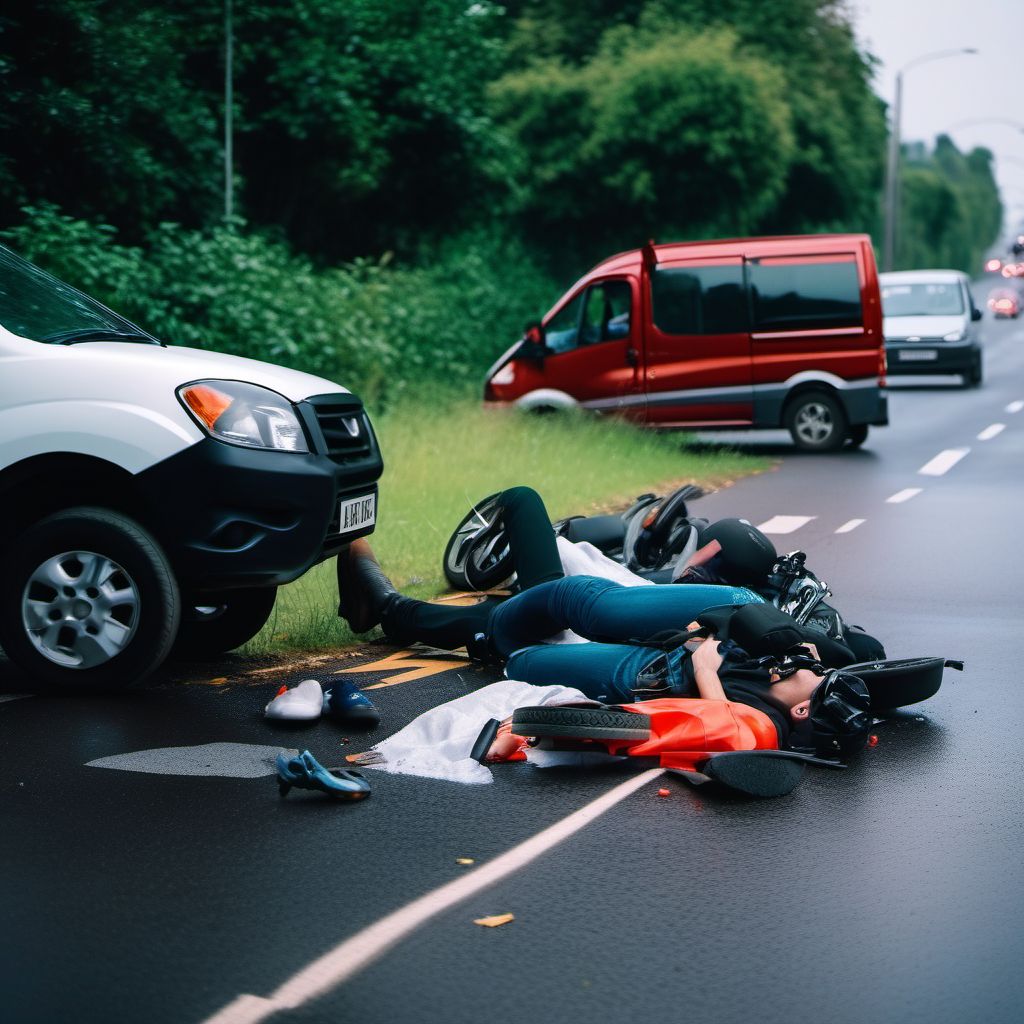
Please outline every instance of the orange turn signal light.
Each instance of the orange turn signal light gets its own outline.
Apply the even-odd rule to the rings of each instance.
[[[181,393],[184,400],[195,415],[211,430],[219,417],[231,406],[233,399],[228,395],[206,384],[198,384],[187,388]]]

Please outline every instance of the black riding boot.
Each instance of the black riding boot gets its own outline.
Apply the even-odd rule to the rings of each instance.
[[[379,623],[385,604],[397,591],[390,579],[385,575],[367,542],[361,539],[355,541],[337,557],[337,574],[339,594],[338,615],[347,620],[354,633],[365,633]]]
[[[381,624],[388,637],[400,643],[420,642],[449,651],[465,646],[471,655],[485,661],[483,642],[491,612],[501,599],[488,598],[480,603],[468,606],[454,606],[424,602],[395,593],[387,599],[381,614]]]

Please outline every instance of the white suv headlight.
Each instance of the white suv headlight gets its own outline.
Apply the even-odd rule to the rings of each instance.
[[[943,341],[955,342],[965,340],[966,332],[962,329],[947,333],[943,337]]]
[[[305,453],[309,450],[303,430],[291,402],[269,389],[240,381],[208,380],[184,385],[177,390],[178,397],[202,429],[218,440],[239,446]]]

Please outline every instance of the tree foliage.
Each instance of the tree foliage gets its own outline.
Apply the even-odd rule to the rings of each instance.
[[[871,89],[872,59],[858,49],[845,0],[248,0],[233,3],[234,222],[224,223],[225,0],[37,0],[0,9],[0,226],[16,248],[168,339],[277,361],[321,373],[390,400],[428,380],[469,387],[527,319],[545,309],[567,279],[606,254],[658,238],[828,230],[877,231],[886,128],[884,106]],[[900,263],[970,267],[998,230],[1001,213],[987,150],[963,154],[942,138],[933,153],[908,154],[904,176]]]
[[[0,14],[0,135],[4,140],[0,162],[0,218],[10,224],[21,206],[37,202],[56,203],[77,215],[113,223],[138,238],[143,227],[168,217],[197,224],[214,216],[219,202],[221,141],[217,97],[199,85],[191,55],[190,34],[200,39],[211,27],[194,18],[188,4],[141,5],[124,0],[36,0],[32,3],[5,5]]]
[[[600,51],[587,63],[575,68],[552,59],[504,77],[492,90],[496,108],[522,150],[530,155],[521,168],[519,188],[524,216],[548,238],[572,238],[597,254],[655,234],[696,237],[703,233],[744,233],[770,209],[783,190],[793,143],[782,75],[765,62],[739,54],[734,34],[719,30],[695,35],[678,32],[640,46],[625,32],[609,33]]]
[[[750,137],[734,138],[733,159],[771,161],[773,175],[782,174],[785,183],[762,208],[757,203],[719,230],[790,232],[821,230],[872,230],[875,226],[886,136],[883,104],[871,90],[872,61],[858,49],[845,3],[840,0],[653,0],[612,4],[605,0],[527,0],[511,6],[516,15],[509,45],[523,62],[530,62],[530,45],[536,41],[535,63],[559,60],[577,68],[601,61],[610,39],[626,40],[634,48],[658,48],[668,39],[727,31],[735,41],[717,79],[693,82],[688,91],[703,108],[727,116],[735,94],[722,83],[730,71],[738,79],[758,65],[768,67],[781,78],[786,130],[775,139],[757,139],[759,150],[749,149]],[[696,171],[690,163],[675,167],[677,184],[684,189]],[[778,85],[765,83],[762,99],[777,108],[780,104]]]
[[[1003,213],[993,174],[993,156],[989,150],[977,148],[966,154],[961,153],[949,137],[942,134],[931,153],[921,144],[905,148],[901,185],[901,197],[896,265],[899,269],[942,266],[976,272],[987,249],[998,233]]]
[[[335,258],[388,249],[413,250],[424,235],[434,239],[467,221],[474,206],[483,200],[502,159],[501,141],[485,109],[485,86],[498,72],[501,50],[494,36],[501,10],[489,2],[467,3],[444,0],[267,0],[237,7],[239,147],[245,212],[257,222],[278,225],[299,248]]]

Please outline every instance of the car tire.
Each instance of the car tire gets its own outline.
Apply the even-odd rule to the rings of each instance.
[[[866,423],[849,427],[847,438],[850,448],[858,448],[864,444],[869,434],[869,427]]]
[[[15,664],[46,686],[81,692],[97,689],[120,689],[137,685],[164,661],[179,629],[180,595],[170,563],[157,541],[138,522],[115,510],[82,506],[57,513],[22,532],[8,550],[9,556],[0,584],[0,645]]]
[[[837,451],[845,443],[848,431],[846,416],[839,402],[833,396],[821,391],[802,393],[790,401],[786,408],[784,421],[796,446],[803,451],[820,453]]]
[[[966,387],[980,387],[983,381],[983,364],[979,356],[964,378],[964,383]]]
[[[244,588],[204,594],[200,593],[190,595],[183,603],[180,627],[172,652],[172,657],[187,660],[199,660],[215,657],[240,646],[256,635],[269,619],[275,604],[277,587]]]

